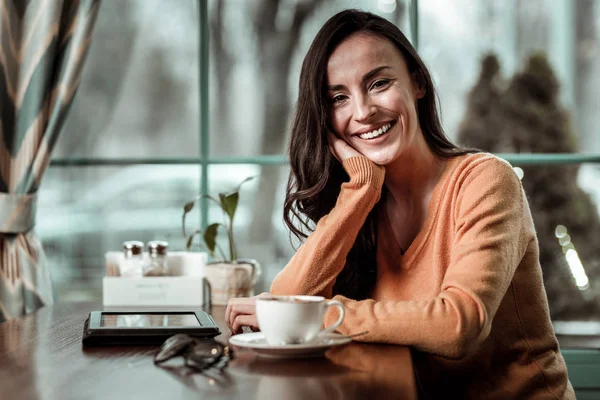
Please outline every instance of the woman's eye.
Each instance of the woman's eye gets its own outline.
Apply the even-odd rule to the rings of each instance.
[[[338,104],[344,101],[346,97],[342,95],[338,95],[336,96],[335,96],[331,99],[331,103],[334,104]]]
[[[375,89],[380,88],[386,86],[389,82],[389,80],[383,79],[381,80],[376,81],[372,84],[372,88]]]

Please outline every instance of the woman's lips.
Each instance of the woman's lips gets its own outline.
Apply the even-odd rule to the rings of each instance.
[[[377,133],[371,132],[358,135],[354,135],[354,137],[364,142],[367,142],[373,144],[378,143],[382,141],[387,137],[390,130],[394,128],[396,124],[396,120],[385,125],[378,130],[382,133],[375,131]]]

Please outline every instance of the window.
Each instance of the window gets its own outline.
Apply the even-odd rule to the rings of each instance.
[[[600,67],[599,41],[600,1],[492,0],[473,2],[466,0],[420,0],[419,5],[419,51],[431,70],[439,90],[444,128],[454,141],[504,155],[511,162],[525,171],[523,181],[532,211],[540,245],[540,256],[552,317],[561,320],[600,319],[600,252],[596,243],[600,228],[600,164],[580,164],[576,161],[600,160],[600,120],[597,112],[600,81],[595,73]],[[500,71],[491,78],[482,77],[491,67],[482,60],[490,53],[494,53]],[[560,84],[556,89],[539,60],[547,60]],[[492,111],[475,113],[474,102],[485,102]],[[547,153],[545,157],[520,156],[513,153]],[[573,153],[567,157],[553,156],[552,153]],[[474,85],[479,85],[476,93],[472,92]],[[535,63],[528,62],[536,54]],[[545,98],[557,97],[555,102]]]
[[[104,274],[104,253],[109,250],[118,250],[124,240],[140,240],[165,239],[176,243],[180,238],[181,206],[197,195],[201,174],[197,163],[180,164],[167,161],[200,156],[199,118],[198,114],[200,94],[199,72],[199,25],[197,0],[166,2],[159,0],[116,0],[103,3],[100,8],[79,89],[53,153],[53,161],[42,182],[36,229],[42,240],[51,271],[56,295],[59,300],[101,298],[101,278]],[[160,165],[145,165],[148,158],[166,160]]]
[[[202,192],[214,194],[233,188],[248,175],[257,177],[242,187],[236,233],[240,256],[257,259],[264,268],[258,291],[267,290],[272,279],[294,252],[282,219],[282,207],[288,170],[284,155],[302,59],[318,29],[330,16],[344,8],[355,7],[374,12],[396,23],[413,42],[431,71],[439,91],[444,127],[454,141],[475,140],[477,145],[504,157],[524,171],[524,180],[541,242],[545,280],[553,317],[563,320],[599,319],[598,300],[600,296],[600,255],[594,243],[600,232],[600,118],[597,113],[600,78],[594,72],[600,68],[600,0],[565,1],[537,0],[489,0],[474,2],[467,0],[282,0],[278,2],[234,0],[186,0],[166,3],[159,0],[113,0],[101,6],[81,84],[42,185],[37,228],[44,244],[59,299],[100,298],[105,251],[118,249],[124,240],[166,239],[176,251],[185,248],[180,228],[182,205]],[[524,145],[523,136],[498,134],[498,126],[485,119],[482,130],[468,131],[470,92],[479,79],[483,56],[493,51],[501,68],[497,88],[503,96],[534,50],[543,52],[559,81],[558,97],[571,126],[555,134],[573,136],[569,154],[556,155],[554,151]],[[206,201],[189,216],[190,224],[212,222],[220,213]],[[507,102],[501,117],[508,121],[511,103]]]

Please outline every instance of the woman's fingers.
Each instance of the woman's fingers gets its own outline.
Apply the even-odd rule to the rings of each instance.
[[[225,321],[231,329],[232,313],[235,311],[233,310],[238,308],[242,305],[253,304],[255,300],[252,296],[251,298],[234,298],[229,300],[228,303],[226,310],[225,317]]]
[[[229,300],[227,306],[225,314],[225,321],[229,328],[231,328],[230,323],[230,319],[231,313],[233,308],[237,302],[238,298],[234,298]]]
[[[232,307],[232,310],[229,317],[228,324],[229,328],[233,328],[234,322],[238,316],[243,315],[255,315],[255,306],[252,304],[239,304]]]
[[[234,298],[229,300],[225,314],[225,321],[228,327],[235,333],[238,331],[234,329],[235,322],[239,316],[254,316],[254,320],[256,320],[255,314],[256,312],[256,299],[259,298],[272,296],[268,292],[264,292],[256,296],[247,298]],[[253,331],[258,331],[258,324],[254,321],[252,325],[249,325]]]
[[[237,315],[232,324],[231,330],[233,334],[242,333],[242,326],[248,326],[254,331],[258,330],[258,324],[257,319],[255,314],[248,315]]]
[[[336,136],[331,132],[328,133],[329,147],[331,152],[338,161],[342,162],[349,158],[363,155],[346,142]]]

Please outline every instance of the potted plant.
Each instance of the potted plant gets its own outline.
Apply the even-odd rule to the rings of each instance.
[[[239,201],[239,192],[242,185],[254,177],[250,177],[243,180],[232,193],[219,193],[218,198],[206,194],[198,196],[193,200],[184,205],[182,220],[182,230],[186,243],[186,247],[188,251],[193,247],[195,237],[199,237],[199,247],[207,252],[213,260],[206,265],[206,277],[211,287],[211,298],[212,304],[222,305],[227,303],[230,298],[252,296],[257,279],[260,275],[260,266],[256,260],[238,258],[234,235],[234,219]],[[224,222],[218,222],[210,224],[204,230],[198,229],[189,235],[185,228],[186,216],[193,208],[196,202],[202,198],[206,198],[218,205],[223,212]],[[227,238],[228,252],[224,250],[218,242],[218,234],[221,229],[225,230]]]

